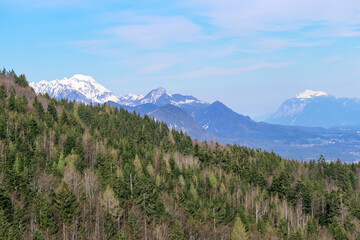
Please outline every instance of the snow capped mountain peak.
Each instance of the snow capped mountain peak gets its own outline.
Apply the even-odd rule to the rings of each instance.
[[[87,82],[93,83],[97,83],[92,77],[88,75],[78,74],[74,74],[73,77],[72,77],[69,79],[75,80]]]
[[[152,97],[157,100],[160,97],[165,94],[171,97],[172,95],[168,93],[167,92],[165,88],[160,87],[156,89],[155,89],[150,92]]]
[[[56,80],[48,81],[44,80],[37,83],[31,82],[30,85],[35,91],[35,92],[43,94],[48,93],[50,96],[61,99],[64,98],[69,98],[69,96],[73,96],[74,100],[82,102],[87,102],[104,103],[108,101],[113,101],[117,102],[119,99],[113,93],[97,82],[90,76],[80,74],[76,74],[70,78],[64,78],[60,80]]]
[[[130,93],[124,96],[122,94],[120,97],[121,99],[134,101],[139,100],[144,98],[144,96],[143,95],[139,95],[132,93]]]
[[[307,90],[303,92],[296,95],[296,98],[301,99],[307,99],[320,96],[328,96],[328,94],[322,91],[317,91]]]
[[[154,89],[144,96],[131,93],[126,95],[121,95],[117,96],[112,92],[100,84],[92,77],[88,75],[76,74],[70,78],[66,78],[49,81],[44,80],[36,83],[31,81],[30,85],[35,91],[35,92],[43,94],[47,93],[52,97],[59,99],[67,99],[73,101],[83,102],[88,103],[92,102],[102,104],[108,102],[117,103],[115,104],[131,107],[135,107],[144,104],[150,104],[159,106],[163,106],[169,104],[176,106],[181,107],[190,111],[189,109],[198,108],[209,105],[208,103],[201,101],[191,96],[186,96],[178,94],[173,95],[168,93],[165,88],[160,87],[156,89]]]
[[[141,102],[143,104],[147,103],[151,103],[155,104],[162,96],[169,97],[171,98],[172,96],[171,94],[167,93],[166,89],[161,87],[158,88],[153,90],[148,93]]]
[[[121,95],[119,96],[119,100],[120,101],[116,102],[122,105],[129,106],[136,106],[138,102],[144,98],[144,96],[143,95],[139,95],[131,93],[129,94],[125,95]]]

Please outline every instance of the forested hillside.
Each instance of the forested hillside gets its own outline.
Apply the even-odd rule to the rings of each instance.
[[[166,124],[156,122],[152,119],[112,107],[108,104],[101,105],[86,105],[65,100],[57,101],[47,96],[36,95],[28,85],[25,76],[3,70],[0,77],[0,239],[247,239],[358,239],[360,231],[360,164],[344,164],[339,161],[328,163],[321,157],[316,161],[302,162],[282,158],[274,153],[233,145],[222,146],[216,143],[198,142],[179,132],[169,130]]]

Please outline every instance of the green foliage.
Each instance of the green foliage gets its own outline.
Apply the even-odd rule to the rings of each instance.
[[[235,221],[233,229],[231,235],[231,239],[233,240],[237,240],[241,239],[245,240],[249,239],[249,238],[244,226],[239,217],[237,217]]]
[[[38,194],[35,201],[35,205],[34,209],[36,218],[41,229],[49,232],[53,234],[57,232],[57,228],[56,221],[55,221],[51,206],[50,204],[43,195],[39,194]]]
[[[28,87],[29,85],[28,80],[27,82],[26,78],[24,74],[22,74],[18,76],[15,75],[15,83],[16,83],[20,86],[24,87]]]
[[[70,225],[72,222],[74,217],[75,217],[77,210],[77,200],[75,196],[66,183],[63,183],[60,190],[56,195],[54,202],[55,207],[59,214],[61,219],[65,224]]]
[[[57,121],[58,115],[55,104],[56,103],[52,100],[51,100],[48,106],[47,111],[52,117],[55,121]]]
[[[329,227],[331,233],[335,240],[346,240],[350,239],[346,231],[341,225],[338,219],[337,218],[334,218],[333,220],[332,218],[332,222]]]
[[[138,239],[140,236],[140,226],[141,226],[136,217],[134,213],[131,213],[129,217],[128,223],[130,228],[130,234],[133,239]]]
[[[33,236],[33,240],[45,240],[45,238],[41,232],[35,230]]]
[[[111,215],[108,211],[105,216],[104,226],[105,234],[107,240],[116,239],[117,232],[116,229],[115,224]]]
[[[290,179],[287,173],[283,170],[282,170],[279,175],[275,177],[272,183],[270,190],[275,193],[279,195],[280,198],[284,198],[288,197],[291,188],[290,187]]]
[[[311,218],[310,218],[307,223],[307,230],[306,228],[308,238],[311,239],[312,237],[316,237],[318,233],[317,224],[315,219]]]
[[[179,223],[177,222],[176,222],[173,227],[173,229],[170,239],[173,240],[183,240],[185,239],[183,231]]]
[[[44,116],[44,110],[43,106],[38,100],[37,95],[34,99],[33,106],[36,110],[40,118],[43,118]]]
[[[288,221],[285,219],[281,219],[278,226],[278,232],[279,234],[283,239],[287,239],[289,234],[288,229]]]
[[[291,234],[289,238],[289,240],[304,240],[304,239],[300,231],[301,230],[297,230],[297,231]]]

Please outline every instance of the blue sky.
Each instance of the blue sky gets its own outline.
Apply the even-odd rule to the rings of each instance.
[[[160,86],[164,87],[171,93],[189,94],[209,102],[220,100],[237,112],[251,116],[255,116],[275,111],[283,101],[307,89],[324,91],[338,97],[360,97],[360,1],[350,0],[337,1],[333,0],[248,0],[196,0],[168,1],[158,0],[134,1],[104,0],[100,1],[70,0],[0,0],[0,67],[14,68],[16,72],[25,73],[30,81],[61,79],[78,73],[91,75],[99,82],[117,94],[137,93],[144,94],[152,89]]]

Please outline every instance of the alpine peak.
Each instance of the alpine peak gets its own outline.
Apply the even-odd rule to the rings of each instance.
[[[165,88],[160,87],[156,89],[154,89],[147,94],[141,102],[142,103],[153,103],[155,104],[158,100],[158,99],[164,95],[171,97],[173,96],[167,92]]]
[[[307,99],[315,97],[324,96],[328,96],[328,94],[322,91],[315,91],[309,90],[305,90],[305,91],[296,95],[296,98],[301,99]]]
[[[41,81],[37,83],[31,82],[30,85],[37,93],[47,93],[51,96],[60,99],[67,98],[71,95],[74,100],[81,102],[87,102],[104,103],[110,101],[119,101],[118,97],[113,93],[97,82],[90,76],[81,74],[76,74],[69,78],[64,78],[60,80],[44,81],[46,80]]]

